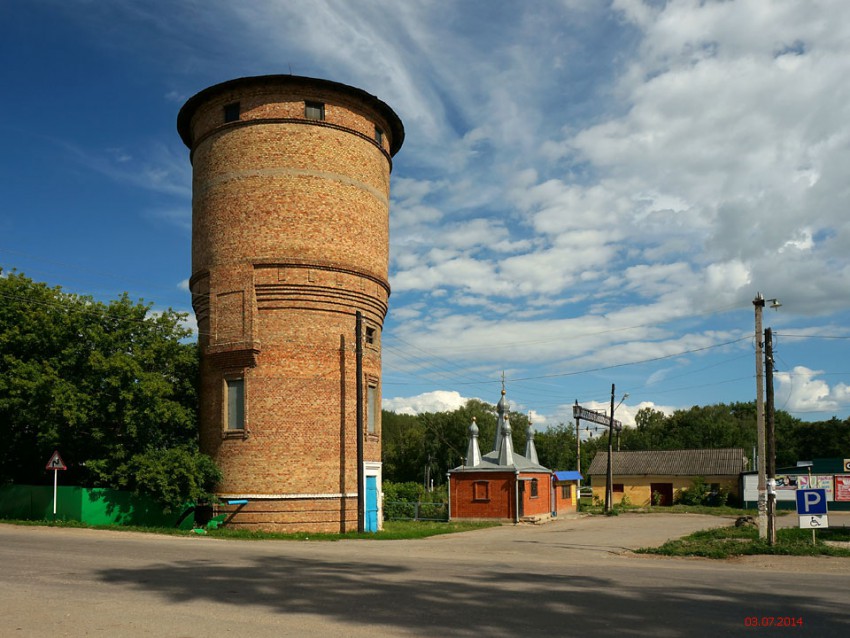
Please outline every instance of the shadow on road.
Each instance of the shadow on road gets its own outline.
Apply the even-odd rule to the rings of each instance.
[[[720,586],[693,586],[693,577],[684,578],[679,570],[669,570],[669,576],[647,583],[647,576],[628,578],[641,572],[637,565],[605,578],[588,575],[560,575],[532,566],[531,571],[520,571],[494,561],[486,568],[477,567],[469,578],[462,566],[433,565],[413,570],[397,565],[377,565],[355,560],[334,564],[296,557],[262,556],[236,566],[206,559],[128,569],[104,569],[97,576],[111,586],[156,593],[172,604],[198,600],[276,614],[315,614],[353,625],[384,626],[390,634],[410,631],[442,636],[516,636],[544,632],[554,636],[585,634],[595,636],[681,636],[752,635],[753,628],[745,625],[745,619],[752,616],[802,618],[804,625],[796,634],[845,635],[850,625],[850,612],[845,604],[807,597],[789,581],[786,590],[763,591],[764,583],[733,582]],[[778,574],[771,583],[780,584],[783,578]]]

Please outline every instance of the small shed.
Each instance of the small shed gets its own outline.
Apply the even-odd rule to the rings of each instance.
[[[695,478],[700,477],[715,491],[722,489],[737,498],[739,494],[739,476],[746,468],[747,459],[742,448],[630,451],[620,451],[612,453],[612,484],[613,504],[621,503],[625,499],[633,505],[657,505],[668,506],[673,504],[675,491],[690,489]],[[600,452],[595,455],[588,471],[591,481],[594,499],[605,500],[607,480],[607,452]]]
[[[582,479],[581,473],[577,471],[555,471],[553,474],[553,515],[562,515],[568,513],[576,513],[579,495],[578,490],[579,483]]]
[[[549,520],[553,511],[552,494],[553,475],[551,470],[539,464],[535,447],[533,430],[529,425],[525,454],[514,452],[505,389],[497,406],[498,418],[493,450],[485,455],[481,454],[478,439],[478,428],[474,419],[469,428],[469,443],[465,464],[448,471],[449,495],[449,520],[498,519],[511,522]]]

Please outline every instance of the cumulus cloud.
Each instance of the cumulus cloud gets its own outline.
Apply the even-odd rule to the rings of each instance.
[[[795,366],[791,372],[777,372],[774,377],[778,384],[775,401],[777,406],[792,412],[813,413],[835,413],[844,408],[850,403],[850,386],[844,383],[838,383],[831,387],[825,380],[816,377],[823,375],[823,370],[813,370],[803,366]]]
[[[453,391],[436,390],[411,397],[402,397],[386,398],[381,401],[383,409],[401,414],[413,415],[428,412],[437,412],[452,411],[465,405],[468,399],[461,396],[459,392]]]
[[[397,111],[407,128],[404,149],[393,159],[390,264],[393,294],[384,336],[386,373],[418,374],[421,395],[384,402],[404,410],[438,409],[446,380],[491,382],[503,366],[532,390],[521,402],[557,423],[557,408],[535,408],[532,396],[557,405],[547,392],[595,397],[618,367],[659,359],[623,381],[646,393],[667,388],[692,361],[713,355],[704,384],[751,375],[752,299],[757,291],[783,299],[783,311],[770,320],[802,326],[847,325],[850,305],[850,223],[846,168],[850,163],[850,4],[841,0],[772,3],[615,0],[608,4],[579,0],[503,4],[484,15],[474,4],[314,1],[308,13],[283,0],[261,0],[249,3],[216,3],[216,17],[200,25],[192,3],[109,3],[91,7],[84,22],[110,40],[108,24],[145,25],[145,37],[110,44],[114,47],[140,46],[165,67],[180,58],[184,70],[169,76],[168,100],[236,75],[285,71],[334,79],[375,93]],[[147,149],[81,153],[78,160],[117,180],[178,201],[148,207],[173,223],[188,223],[189,166],[183,155],[152,143]],[[830,366],[812,363],[791,343],[783,355],[810,371],[785,377],[788,406],[802,411],[841,408],[844,384],[822,381]],[[753,390],[740,382],[732,395],[696,393],[682,402],[748,399]],[[557,390],[534,384],[548,378]]]

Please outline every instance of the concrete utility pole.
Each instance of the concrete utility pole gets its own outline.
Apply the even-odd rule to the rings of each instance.
[[[765,303],[763,295],[759,292],[753,301],[755,312],[756,367],[757,413],[757,459],[758,479],[757,486],[758,496],[757,501],[759,538],[764,540],[767,536],[767,524],[765,490],[766,486],[765,477],[765,434],[764,401],[763,359],[762,344],[762,313]]]
[[[771,546],[776,545],[776,475],[775,440],[775,420],[773,374],[774,368],[772,331],[770,327],[764,331],[765,347],[766,393],[766,414],[767,484],[768,488],[767,499],[768,531],[768,541]]]
[[[612,384],[611,393],[609,434],[608,441],[607,466],[606,488],[605,513],[611,513],[613,504],[613,490],[612,479],[613,481],[612,460],[613,451],[612,446],[612,441],[614,426],[614,418],[615,384]]]
[[[761,293],[758,293],[753,302],[755,310],[756,373],[757,397],[756,403],[757,409],[758,489],[758,516],[759,538],[766,539],[768,535],[766,487],[766,461],[767,457],[766,446],[765,421],[764,388],[763,334],[762,323],[762,312],[766,301]],[[778,299],[770,299],[772,309],[778,309],[781,305]]]

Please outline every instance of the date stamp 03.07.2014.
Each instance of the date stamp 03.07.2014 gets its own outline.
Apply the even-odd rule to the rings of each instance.
[[[744,625],[747,627],[803,627],[803,617],[777,616],[748,616],[744,618]]]

